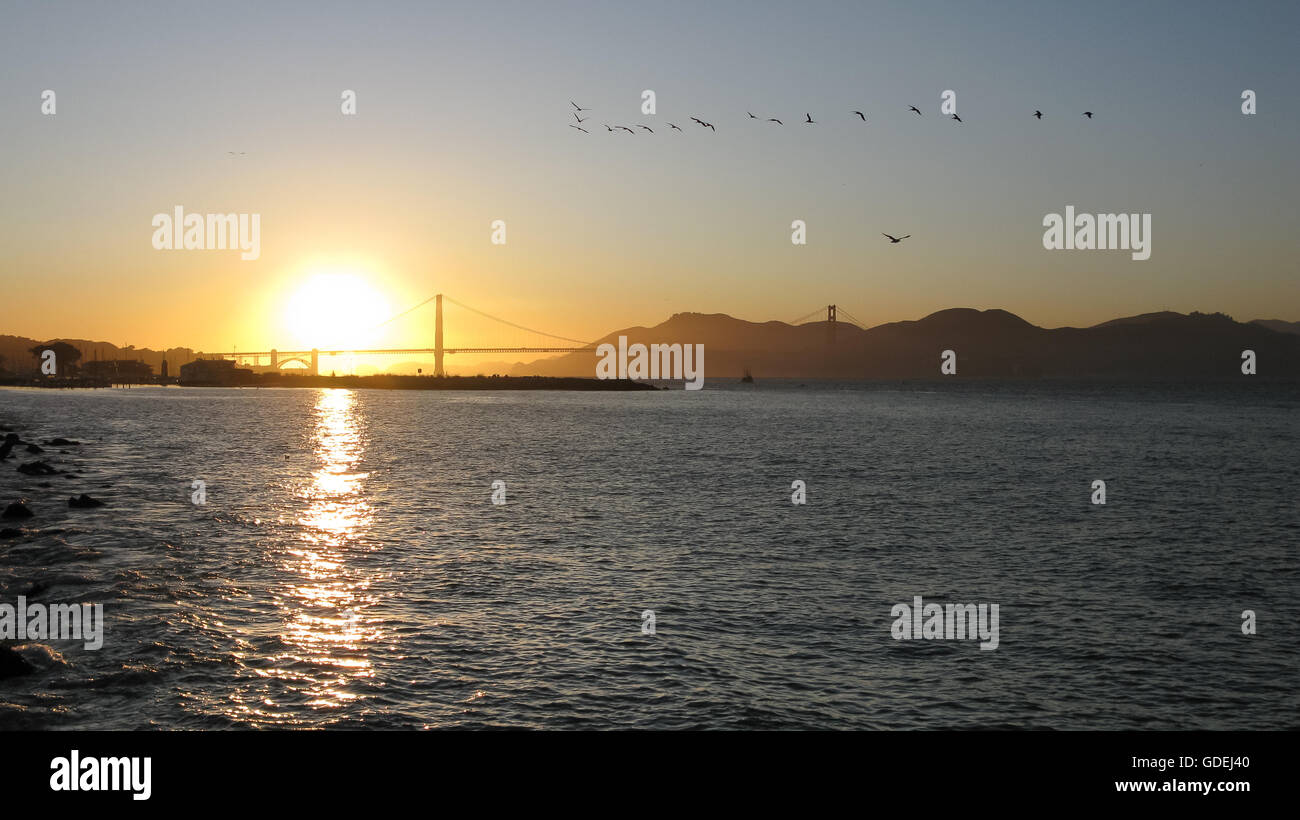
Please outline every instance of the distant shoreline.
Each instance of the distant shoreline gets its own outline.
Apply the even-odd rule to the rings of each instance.
[[[530,376],[445,376],[358,375],[317,376],[270,373],[258,374],[248,381],[234,384],[217,384],[180,381],[181,387],[280,387],[415,390],[554,390],[577,391],[625,391],[658,390],[653,385],[627,380],[602,380],[593,378]]]
[[[159,386],[249,388],[327,388],[417,390],[551,390],[574,391],[640,391],[661,389],[653,385],[629,380],[602,380],[593,378],[532,376],[442,376],[361,375],[317,376],[269,373],[255,375],[226,382],[193,382],[172,380],[146,383],[114,383],[72,380],[12,379],[0,380],[0,386],[54,389],[86,389],[139,386],[144,387]]]
[[[161,381],[142,383],[0,378],[0,388],[55,390],[74,390],[156,388],[320,389],[325,388],[355,389],[455,391],[489,390],[599,392],[655,391],[681,389],[677,386],[627,380],[601,380],[578,377],[516,376],[452,376],[446,377],[378,375],[366,376],[309,376],[260,374],[249,380],[229,383]],[[1300,377],[1292,375],[1227,376],[1221,375],[1199,378],[1171,375],[1141,377],[1130,374],[1087,374],[1076,376],[976,376],[872,377],[855,378],[770,376],[746,385],[733,376],[720,376],[706,381],[706,389],[733,389],[745,392],[766,388],[793,389],[815,385],[862,386],[917,385],[948,385],[970,387],[978,385],[1040,387],[1067,385],[1120,388],[1147,386],[1215,387],[1245,383],[1278,386],[1299,386]]]

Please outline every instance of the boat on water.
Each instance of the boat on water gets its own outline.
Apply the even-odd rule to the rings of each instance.
[[[751,384],[755,382],[751,373],[748,369],[745,369],[741,382],[742,383]]]

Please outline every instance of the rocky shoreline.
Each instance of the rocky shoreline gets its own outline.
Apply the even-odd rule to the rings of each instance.
[[[55,456],[77,456],[84,446],[81,442],[63,437],[52,437],[40,441],[28,440],[8,426],[0,425],[0,469],[14,468],[15,472],[31,479],[59,479],[23,482],[0,498],[0,550],[6,550],[9,546],[22,540],[54,532],[31,526],[47,514],[52,504],[71,510],[94,509],[106,505],[103,501],[83,492],[73,495],[63,495],[69,482],[81,481],[82,475],[70,469],[61,469],[66,464]],[[48,648],[39,644],[0,640],[0,680],[34,673],[42,666],[41,659],[49,654]],[[44,586],[36,581],[23,595],[40,594]]]

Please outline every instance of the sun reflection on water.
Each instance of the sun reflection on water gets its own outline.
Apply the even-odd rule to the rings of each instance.
[[[277,591],[277,600],[286,620],[281,638],[286,648],[275,657],[273,665],[258,672],[265,677],[278,679],[287,702],[264,699],[254,710],[256,721],[283,724],[316,721],[303,715],[299,720],[291,715],[294,708],[336,709],[358,699],[359,684],[375,675],[368,648],[381,637],[378,622],[365,616],[374,601],[369,577],[357,561],[373,514],[363,491],[368,474],[357,470],[365,449],[363,421],[354,391],[328,388],[320,391],[314,411],[315,427],[312,444],[318,466],[299,498],[307,503],[297,519],[298,542],[281,555],[281,568],[290,580]]]

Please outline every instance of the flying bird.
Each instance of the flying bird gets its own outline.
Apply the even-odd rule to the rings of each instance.
[[[780,119],[774,118],[769,118],[768,121],[777,123],[779,125],[783,125],[783,123]]]
[[[866,118],[862,111],[854,111],[853,113],[860,117],[863,122],[865,122]]]
[[[613,132],[615,129],[607,124],[604,124],[604,127],[606,127],[608,131]]]
[[[580,112],[590,110],[590,109],[580,107],[576,102],[571,101],[571,105],[573,105],[575,109]]]
[[[1040,120],[1041,120],[1042,116],[1043,116],[1041,111],[1037,109],[1034,113],[1034,117]]]
[[[673,123],[669,123],[670,127],[676,130],[681,131],[683,130]]]
[[[806,119],[805,124],[815,124],[815,122],[811,117],[810,113],[806,113]]]
[[[960,117],[956,114],[955,113],[951,115],[951,118],[960,123],[963,122]]]
[[[757,117],[750,112],[747,112],[749,118],[758,119]]]
[[[703,123],[704,126],[715,131],[716,134],[716,129],[713,124],[709,123]]]
[[[584,133],[590,133],[585,129],[584,129],[577,125],[571,124],[570,123],[569,127],[572,127],[583,132]]]
[[[577,112],[574,112],[573,114],[578,123],[584,122],[591,118],[583,118],[579,117]]]
[[[910,238],[910,235],[906,235],[901,237],[894,237],[888,234],[881,233],[885,236],[894,244],[901,243],[901,241],[907,238]]]
[[[910,110],[918,114],[918,115],[922,115],[922,112],[914,106],[909,106]]]
[[[1083,112],[1083,115],[1091,119],[1093,118],[1093,112],[1089,111],[1085,111],[1087,112]]]
[[[617,126],[615,127],[626,131],[631,134],[635,134],[635,132],[631,129],[624,126]]]
[[[703,121],[699,119],[692,116],[690,119],[695,122],[703,126],[707,124]]]

